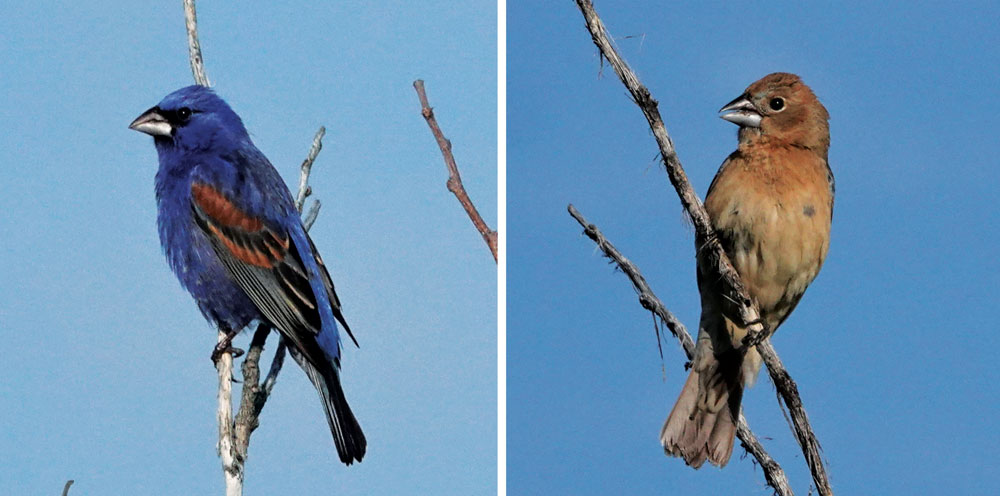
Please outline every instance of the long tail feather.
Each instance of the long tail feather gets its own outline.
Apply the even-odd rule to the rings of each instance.
[[[360,426],[348,404],[341,385],[338,372],[333,365],[318,367],[309,362],[299,353],[291,346],[289,350],[292,356],[305,372],[319,393],[340,460],[349,466],[355,461],[360,462],[366,453],[367,442]]]

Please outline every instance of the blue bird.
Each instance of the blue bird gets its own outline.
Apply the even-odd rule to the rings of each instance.
[[[266,323],[276,328],[289,344],[288,350],[318,390],[340,459],[347,465],[364,458],[367,441],[347,402],[340,381],[340,343],[337,321],[358,345],[344,318],[330,275],[304,227],[286,185],[266,157],[254,145],[239,116],[209,88],[195,85],[177,90],[134,120],[129,128],[152,136],[160,160],[155,185],[158,208],[158,231],[168,263],[184,288],[192,295],[205,318],[230,337],[214,349],[213,360],[229,349],[229,340],[253,321]]]

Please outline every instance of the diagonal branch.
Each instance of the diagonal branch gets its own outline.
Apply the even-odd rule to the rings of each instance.
[[[634,288],[639,295],[640,304],[663,322],[680,343],[689,361],[693,359],[695,345],[685,326],[671,313],[655,295],[636,266],[616,249],[611,242],[606,239],[597,226],[588,222],[573,205],[568,205],[569,214],[584,228],[584,233],[597,244],[605,256],[613,260],[632,282]],[[765,450],[749,427],[741,411],[737,427],[737,434],[743,446],[757,461],[762,468],[767,482],[780,496],[789,496],[793,494],[784,472],[780,466]]]
[[[701,247],[700,270],[705,274],[719,274],[721,300],[732,302],[731,308],[723,308],[729,319],[747,326],[750,330],[744,342],[745,346],[766,342],[766,331],[760,321],[756,302],[750,298],[738,274],[731,264],[711,226],[709,217],[700,200],[689,183],[658,110],[657,102],[616,51],[590,0],[575,0],[585,19],[594,43],[612,66],[645,116],[657,142],[669,178],[694,226],[697,246]],[[804,409],[793,382],[771,346],[757,345],[758,349],[779,392],[793,419],[793,429],[808,463],[818,492],[821,496],[833,495],[819,451],[819,444],[810,426]]]
[[[413,83],[422,106],[422,114],[431,130],[440,148],[449,172],[449,178],[447,182],[447,187],[456,197],[487,244],[496,262],[497,260],[497,232],[489,228],[478,212],[464,188],[459,171],[451,150],[452,146],[450,140],[446,139],[438,125],[432,109],[429,105],[424,86],[424,82],[418,79]]]

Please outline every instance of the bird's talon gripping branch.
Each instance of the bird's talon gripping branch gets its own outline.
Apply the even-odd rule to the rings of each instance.
[[[767,322],[762,318],[758,318],[747,323],[746,329],[758,324],[761,326],[759,331],[750,331],[743,339],[741,343],[744,351],[749,348],[758,344],[771,335],[771,331]]]
[[[237,349],[231,347],[232,340],[239,334],[240,330],[236,330],[230,330],[226,331],[226,335],[214,348],[211,357],[213,364],[216,364],[223,353],[231,352],[234,358],[241,356],[244,351]]]

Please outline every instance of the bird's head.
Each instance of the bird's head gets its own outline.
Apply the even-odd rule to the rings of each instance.
[[[158,150],[163,151],[174,149],[195,150],[215,147],[229,143],[234,146],[249,137],[240,118],[223,99],[219,97],[208,87],[194,85],[179,89],[169,94],[157,105],[144,112],[130,124],[129,128],[153,136]]]
[[[786,73],[772,73],[750,85],[744,93],[723,107],[719,112],[727,112],[719,117],[740,126],[740,142],[760,136],[771,138],[797,146],[825,151],[829,146],[829,114],[810,89],[797,75]]]

